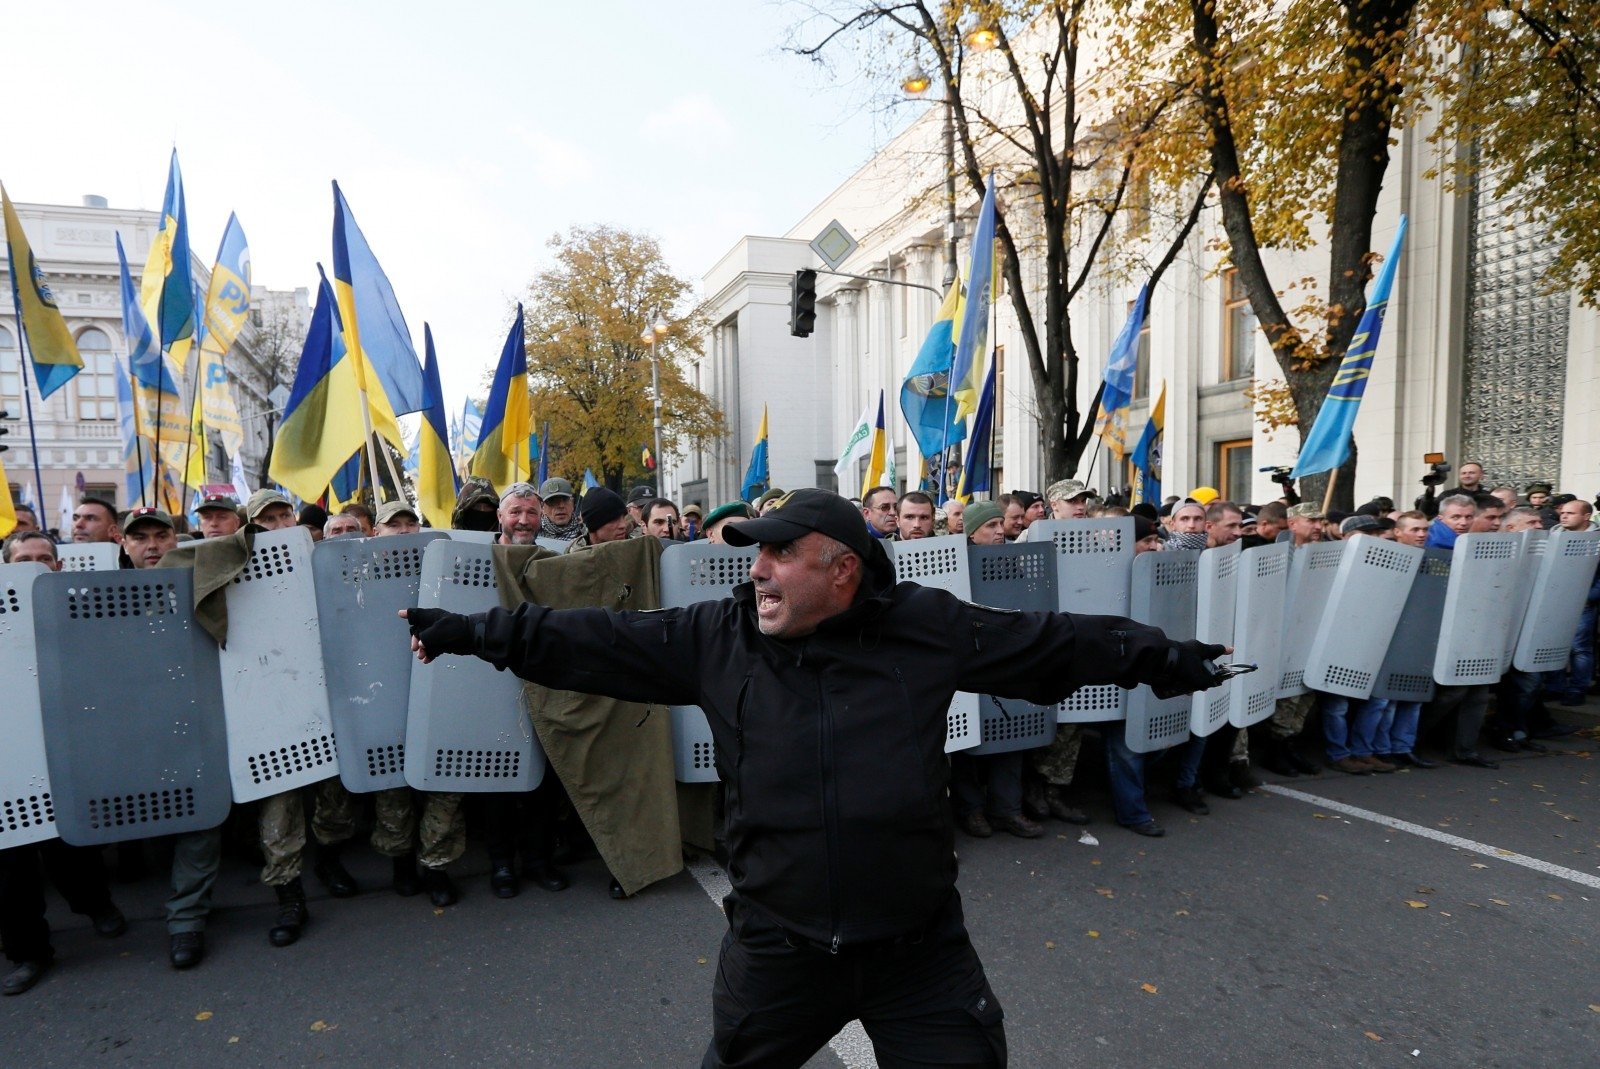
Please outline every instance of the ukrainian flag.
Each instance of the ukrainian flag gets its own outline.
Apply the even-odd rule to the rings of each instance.
[[[1138,473],[1138,501],[1145,503],[1159,503],[1162,495],[1162,454],[1164,435],[1164,419],[1166,387],[1164,381],[1140,438],[1133,450],[1130,458]]]
[[[901,387],[899,403],[922,457],[931,457],[942,452],[950,444],[965,439],[966,429],[948,392],[955,350],[954,332],[962,304],[959,280],[952,284],[918,353]]]
[[[250,310],[250,259],[247,241],[235,214],[230,214],[203,304],[202,324],[200,390],[204,424],[220,435],[225,452],[236,456],[243,445],[242,427],[223,361],[242,328]]]
[[[747,470],[741,488],[741,497],[746,501],[752,501],[770,488],[770,479],[768,453],[768,417],[767,408],[764,404],[763,416]]]
[[[470,474],[488,479],[499,491],[528,476],[530,472],[528,450],[531,422],[524,337],[523,306],[519,303],[495,373],[484,414],[477,446],[472,458]]]
[[[362,401],[356,361],[347,350],[332,288],[324,274],[320,282],[318,298],[290,396],[275,439],[269,469],[269,478],[304,500],[314,500],[320,497],[349,458],[360,450],[364,442],[363,421],[358,417]]]
[[[1349,456],[1354,424],[1375,355],[1407,228],[1407,217],[1402,215],[1390,250],[1374,286],[1366,308],[1311,428],[1303,440],[1299,458],[1291,475],[1295,479],[1339,468]]]
[[[83,365],[75,343],[57,307],[52,293],[35,259],[9,197],[0,184],[14,305],[29,349],[41,398],[47,398],[75,375]]]
[[[418,502],[430,526],[441,530],[449,528],[456,497],[459,488],[450,454],[438,364],[430,327],[425,323],[425,361],[423,369],[426,399],[419,431],[418,449],[419,458],[416,488]]]
[[[156,332],[160,348],[168,354],[181,374],[185,369],[187,354],[191,346],[195,329],[195,301],[183,186],[176,148],[171,155],[161,220],[141,277],[140,305]]]
[[[867,465],[860,494],[864,500],[867,491],[880,484],[884,477],[887,460],[887,440],[884,409],[885,405],[884,392],[880,387],[876,419],[871,434]]]
[[[1136,378],[1139,341],[1148,313],[1148,282],[1141,287],[1122,329],[1113,344],[1104,373],[1100,409],[1095,432],[1119,459],[1127,454],[1128,420]]]
[[[119,232],[114,238],[118,254],[124,334],[129,348],[130,387],[135,421],[135,433],[150,443],[152,466],[158,458],[162,468],[184,473],[190,486],[204,483],[204,450],[191,450],[192,414],[184,414],[179,390],[162,354],[154,329],[142,311],[128,267]],[[153,479],[151,489],[161,482]]]
[[[992,363],[986,376],[980,402],[973,420],[971,444],[966,454],[955,496],[966,503],[975,492],[992,491],[990,459],[995,399],[995,369]],[[942,493],[943,472],[940,475]]]
[[[357,381],[367,396],[375,430],[400,450],[406,447],[395,416],[422,410],[425,402],[421,369],[394,291],[355,220],[339,188],[334,181],[334,221],[333,240],[334,286],[347,349],[351,355]]]
[[[956,411],[954,419],[962,419],[976,411],[980,399],[983,371],[988,345],[988,324],[994,285],[994,249],[996,229],[995,181],[991,171],[972,242],[966,294],[956,349],[950,374]]]
[[[0,461],[0,539],[7,537],[15,528],[17,524],[15,505],[11,495],[10,490],[3,463]]]

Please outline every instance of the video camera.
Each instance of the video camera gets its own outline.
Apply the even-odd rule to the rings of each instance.
[[[1270,474],[1270,480],[1287,488],[1293,485],[1292,467],[1284,465],[1259,467],[1258,471]]]
[[[1444,453],[1425,453],[1424,463],[1428,464],[1430,470],[1421,480],[1423,485],[1429,487],[1436,487],[1442,485],[1451,469],[1451,465],[1445,461]]]

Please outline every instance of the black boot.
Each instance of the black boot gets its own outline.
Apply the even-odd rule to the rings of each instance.
[[[396,893],[404,898],[416,895],[421,888],[417,873],[415,854],[409,853],[392,859],[393,879],[393,887]]]
[[[519,881],[513,862],[508,858],[491,858],[491,871],[490,880],[491,890],[497,898],[507,899],[516,897],[519,892]]]
[[[301,878],[297,877],[288,883],[275,888],[278,902],[278,909],[274,926],[269,931],[269,941],[276,947],[286,947],[297,941],[303,928],[309,919],[303,886]]]
[[[1287,748],[1285,740],[1277,739],[1264,739],[1259,759],[1262,767],[1273,773],[1290,778],[1297,778],[1300,773],[1285,752]]]
[[[422,880],[429,893],[431,903],[438,908],[448,907],[459,901],[459,891],[445,869],[426,868],[422,869]]]
[[[326,888],[330,895],[337,898],[345,898],[352,897],[359,893],[359,886],[343,864],[341,857],[344,842],[319,845],[313,872]]]

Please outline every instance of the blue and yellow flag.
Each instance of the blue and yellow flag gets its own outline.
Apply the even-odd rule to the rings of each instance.
[[[764,404],[762,419],[741,488],[741,497],[746,501],[753,501],[770,488],[770,480],[768,450],[768,415],[767,408]]]
[[[410,339],[409,331],[392,287],[355,220],[335,181],[333,244],[334,286],[347,349],[352,355],[357,378],[367,396],[375,429],[400,450],[405,446],[395,416],[421,410],[425,404],[422,371]]]
[[[955,496],[964,502],[968,501],[973,493],[991,491],[991,472],[990,457],[992,445],[995,399],[995,366],[991,364],[986,375],[980,401],[973,420],[971,442],[965,457]]]
[[[885,393],[880,387],[875,422],[870,433],[866,468],[862,484],[860,496],[864,499],[868,491],[874,487],[882,484],[886,474],[886,468],[893,463],[887,457],[888,446],[885,419]]]
[[[184,410],[179,388],[164,358],[152,324],[146,319],[130,274],[119,232],[115,237],[119,266],[124,336],[127,343],[131,391],[136,433],[148,443],[154,471],[158,477],[163,469],[171,469],[192,486],[204,483],[204,448],[191,448],[192,413]],[[153,493],[166,483],[159,477],[147,483],[147,493]]]
[[[269,466],[269,478],[306,500],[318,499],[347,461],[362,448],[365,438],[360,411],[362,400],[355,362],[348,353],[332,287],[324,274],[320,281],[318,297],[290,397],[278,429]]]
[[[1310,430],[1303,441],[1299,458],[1291,475],[1295,479],[1336,469],[1348,458],[1355,419],[1370,374],[1407,229],[1407,217],[1402,215],[1390,250],[1374,286],[1365,311]]]
[[[584,473],[583,482],[583,490],[586,491],[597,488],[600,485],[593,474],[592,469],[586,468]]]
[[[418,504],[429,524],[436,529],[449,529],[458,488],[448,443],[445,413],[437,359],[429,325],[425,322],[425,362],[423,367],[426,400],[419,429],[418,449],[419,455],[416,488]]]
[[[531,421],[525,352],[523,306],[519,303],[492,382],[490,394],[485,407],[478,443],[471,461],[470,474],[488,479],[499,492],[530,475],[527,446]]]
[[[537,483],[542,486],[549,477],[549,420],[543,421],[539,445],[538,460]]]
[[[137,430],[138,423],[128,368],[118,358],[115,362],[117,382],[117,408],[122,447],[125,487],[123,500],[129,503],[146,501],[155,481],[155,474],[151,455],[141,443]]]
[[[1163,382],[1140,438],[1134,448],[1130,458],[1138,472],[1137,489],[1138,502],[1159,504],[1162,496],[1162,458],[1164,431],[1166,384]]]
[[[2,458],[0,458],[0,539],[7,537],[15,528],[17,524],[17,518],[14,501],[11,495],[9,482],[6,475]]]
[[[225,368],[224,359],[241,330],[250,312],[250,258],[247,241],[235,215],[230,214],[202,306],[200,392],[203,423],[219,436],[227,455],[237,455],[243,444],[242,426]]]
[[[949,391],[955,348],[954,331],[962,309],[961,287],[958,279],[950,287],[901,387],[900,406],[919,451],[926,458],[946,450],[949,444],[963,440],[967,430]]]
[[[156,335],[160,349],[167,353],[180,373],[184,371],[195,331],[194,285],[186,218],[185,198],[177,151],[173,148],[161,219],[140,280],[140,304]]]
[[[992,171],[988,178],[975,232],[972,241],[966,295],[961,314],[961,321],[950,377],[956,409],[955,418],[963,420],[977,409],[982,384],[984,363],[987,356],[989,316],[993,298],[994,278],[994,252],[996,229],[996,198],[994,177]]]
[[[1100,408],[1095,431],[1120,461],[1128,452],[1128,420],[1136,378],[1139,343],[1148,311],[1149,283],[1141,287],[1126,320],[1111,349],[1104,374]]]
[[[0,200],[3,204],[4,223],[14,304],[28,348],[41,398],[47,398],[75,375],[84,366],[74,340],[55,303],[54,297],[36,261],[8,195],[0,184]]]

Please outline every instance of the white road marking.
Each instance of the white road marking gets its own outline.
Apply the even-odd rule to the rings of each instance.
[[[859,1021],[852,1021],[830,1041],[830,1047],[848,1069],[878,1069],[871,1043]],[[710,857],[701,857],[688,864],[689,871],[715,905],[721,910],[724,897],[731,893],[731,885],[725,872]]]
[[[1595,889],[1600,890],[1600,877],[1486,844],[1298,790],[1270,784],[1259,789],[1407,833],[1520,866]]]

